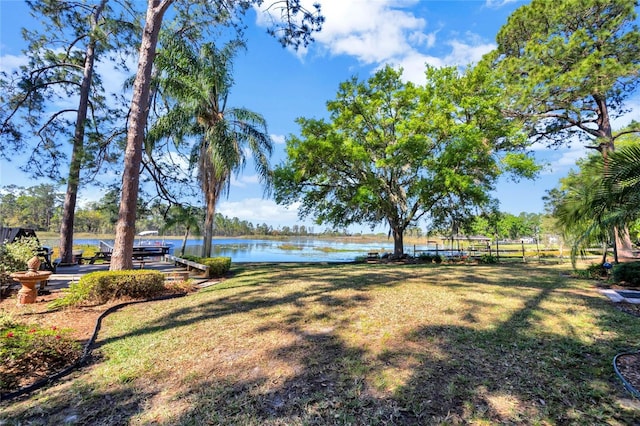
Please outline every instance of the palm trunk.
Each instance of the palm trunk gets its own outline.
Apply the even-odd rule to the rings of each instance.
[[[108,0],[102,0],[92,15],[91,26],[92,34],[85,53],[85,61],[81,86],[80,97],[75,127],[71,159],[66,192],[61,221],[59,250],[62,264],[72,264],[73,238],[75,212],[84,145],[85,121],[87,116],[89,96],[91,87],[95,58],[95,48],[97,42],[94,35],[101,14]]]
[[[135,229],[136,211],[139,188],[139,177],[149,100],[152,68],[164,13],[168,7],[172,4],[173,0],[149,0],[139,55],[139,62],[133,89],[133,94],[130,111],[126,146],[121,198],[113,252],[111,260],[110,270],[133,269],[132,255],[135,238]]]
[[[187,226],[186,229],[182,244],[181,251],[181,256],[184,256],[187,242],[190,230],[190,227]]]
[[[211,255],[214,224],[215,210],[215,201],[212,201],[209,196],[208,199],[206,209],[206,214],[204,228],[203,242],[202,257],[210,257]]]
[[[598,107],[599,113],[598,125],[601,136],[606,142],[600,145],[600,150],[603,156],[604,168],[606,174],[608,165],[608,153],[615,151],[615,146],[611,127],[610,118],[608,114],[608,108],[605,96],[595,96],[593,97]],[[616,250],[617,256],[624,257],[633,257],[633,246],[630,237],[627,225],[613,228],[614,238],[614,243]]]

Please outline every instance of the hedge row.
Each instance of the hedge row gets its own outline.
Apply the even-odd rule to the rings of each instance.
[[[199,258],[197,262],[209,267],[208,278],[218,278],[223,276],[230,270],[231,264],[231,258],[227,257],[216,257],[214,258]]]
[[[64,297],[54,300],[48,307],[57,308],[76,305],[88,301],[94,301],[100,303],[104,303],[110,300],[126,297],[135,298],[150,298],[162,293],[165,289],[164,284],[164,274],[158,271],[148,270],[124,270],[120,271],[100,271],[87,274],[81,277],[79,281],[70,285]]]

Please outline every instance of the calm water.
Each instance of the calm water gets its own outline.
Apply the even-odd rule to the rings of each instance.
[[[211,257],[223,256],[232,258],[232,262],[332,262],[354,261],[358,256],[364,256],[369,252],[375,251],[380,253],[393,252],[393,242],[379,242],[364,244],[302,238],[282,240],[245,239],[230,238],[226,239],[213,239]],[[183,239],[155,238],[145,240],[149,243],[165,243],[173,245],[173,254],[179,254]],[[202,247],[202,238],[197,238],[187,239],[186,254],[200,255]],[[99,239],[76,239],[73,244],[99,246]],[[46,241],[45,245],[56,246],[58,241]],[[112,245],[114,240],[102,240]],[[136,239],[136,244],[141,240]],[[409,247],[404,248],[408,252]]]

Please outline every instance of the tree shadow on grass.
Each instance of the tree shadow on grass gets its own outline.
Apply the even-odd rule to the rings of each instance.
[[[485,421],[499,423],[534,424],[538,423],[565,424],[595,424],[607,419],[629,424],[637,423],[639,412],[619,410],[612,396],[618,388],[609,368],[614,349],[606,345],[588,343],[581,338],[540,331],[530,333],[542,310],[541,305],[558,288],[543,283],[542,288],[523,297],[524,305],[496,328],[482,330],[463,326],[434,325],[416,328],[404,336],[405,346],[373,354],[360,347],[351,347],[335,333],[335,328],[322,332],[306,332],[295,319],[287,323],[288,331],[299,337],[295,344],[280,348],[270,355],[287,363],[301,366],[295,374],[282,381],[272,382],[267,376],[223,383],[204,380],[187,391],[193,406],[180,419],[179,424],[190,424],[194,422],[265,424],[385,424],[409,425]],[[619,345],[625,336],[610,340],[611,346]],[[603,326],[613,320],[602,315]],[[581,298],[580,303],[592,302]],[[389,386],[394,381],[400,385]]]
[[[195,422],[266,424],[392,424],[397,425],[470,423],[476,421],[516,424],[595,424],[612,421],[628,424],[637,424],[640,412],[620,409],[613,398],[619,388],[610,370],[610,362],[616,346],[624,342],[624,335],[611,339],[607,345],[553,332],[531,331],[540,314],[542,303],[551,297],[555,287],[544,286],[526,298],[525,304],[497,327],[482,330],[463,326],[434,325],[416,328],[404,336],[405,346],[386,350],[376,356],[359,347],[351,347],[331,330],[325,333],[309,333],[291,323],[288,331],[300,337],[295,345],[281,348],[271,356],[302,367],[295,375],[277,383],[271,383],[267,377],[222,384],[205,380],[188,390],[193,404],[191,410],[183,415],[179,423],[188,424]],[[387,385],[408,371],[408,376],[397,387]],[[604,327],[616,318],[600,317]],[[593,301],[575,295],[581,304]],[[210,399],[212,389],[217,389],[214,400]],[[229,406],[225,403],[230,399],[234,402]]]
[[[282,305],[292,305],[301,307],[309,303],[320,303],[328,308],[347,307],[366,300],[366,290],[373,287],[391,287],[401,284],[404,275],[390,268],[373,271],[365,267],[345,277],[332,273],[333,268],[329,267],[316,272],[309,273],[307,268],[295,266],[281,268],[259,285],[246,285],[254,280],[240,275],[232,285],[219,288],[210,288],[203,291],[201,303],[189,304],[180,300],[166,303],[171,306],[165,314],[144,325],[124,333],[98,339],[95,347],[98,348],[111,342],[118,340],[186,326],[235,314],[267,310]],[[286,292],[282,294],[278,291],[279,280],[284,277],[288,280],[310,283],[304,290]],[[341,289],[355,290],[364,293],[348,298],[340,297],[336,298],[331,293]],[[212,299],[206,295],[212,292],[226,294]],[[255,274],[259,275],[259,272],[251,272],[250,275]],[[191,298],[196,300],[197,295]]]
[[[38,399],[36,408],[23,408],[19,403],[25,397],[9,402],[3,402],[3,406],[0,410],[0,425],[20,425],[24,424],[49,426],[50,425],[72,425],[77,424],[97,426],[106,426],[128,424],[131,418],[144,411],[146,402],[153,397],[153,393],[146,392],[125,382],[112,387],[107,391],[96,392],[91,386],[82,383],[81,379],[72,381],[67,380],[42,392],[42,397],[37,393],[30,397]]]
[[[626,340],[624,334],[606,337],[607,344],[580,338],[580,330],[569,336],[534,328],[541,316],[550,314],[541,305],[566,285],[547,275],[536,276],[538,284],[528,282],[520,289],[513,289],[509,281],[518,277],[518,269],[500,281],[469,280],[478,289],[485,285],[497,285],[504,295],[520,299],[523,305],[495,327],[479,327],[480,318],[475,311],[492,307],[492,302],[471,297],[462,285],[444,285],[443,291],[455,292],[468,317],[465,324],[431,324],[412,328],[402,336],[396,336],[385,350],[375,352],[366,346],[350,344],[340,333],[348,326],[349,316],[340,315],[346,310],[369,309],[369,289],[395,290],[397,284],[413,278],[428,281],[434,278],[433,271],[400,271],[395,268],[366,268],[347,274],[337,266],[311,272],[295,267],[277,269],[261,284],[242,288],[212,289],[188,300],[162,302],[167,313],[137,327],[101,340],[100,344],[185,326],[205,324],[214,328],[220,319],[233,315],[251,313],[263,320],[251,330],[257,334],[277,332],[293,337],[293,341],[269,348],[265,357],[291,367],[287,374],[273,375],[266,361],[234,374],[196,376],[171,398],[183,405],[170,424],[424,424],[487,421],[494,423],[599,423],[613,419],[623,424],[634,424],[636,412],[617,412],[612,396],[618,388],[609,365],[615,351]],[[122,419],[139,413],[144,400],[154,396],[152,392],[143,392],[133,383],[123,383],[122,393],[88,391],[92,398],[81,407],[89,411],[109,400],[113,401],[113,410],[129,398],[134,402],[131,408],[118,410]],[[578,302],[603,311],[597,318],[603,331],[620,322],[620,313],[605,309],[603,302],[587,296],[567,293],[567,303]],[[73,402],[64,399],[63,391],[51,390],[48,403],[43,414],[69,413]],[[307,283],[303,290],[278,289],[278,279],[285,276],[291,281]],[[269,318],[273,310],[285,306],[295,307],[276,320]],[[245,278],[242,272],[231,285],[235,286]],[[245,273],[264,275],[264,271]]]

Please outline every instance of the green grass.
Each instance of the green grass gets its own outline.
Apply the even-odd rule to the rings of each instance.
[[[616,309],[589,281],[569,278],[563,273],[570,265],[518,264],[504,265],[305,265],[287,264],[236,268],[232,278],[184,298],[130,306],[108,316],[103,323],[93,364],[64,381],[22,400],[0,406],[0,419],[7,424],[62,424],[72,414],[78,423],[105,424],[234,424],[238,425],[377,424],[635,424],[640,418],[640,409],[618,382],[611,364],[615,353],[640,346],[639,319]]]

